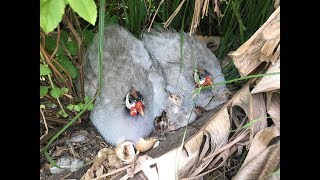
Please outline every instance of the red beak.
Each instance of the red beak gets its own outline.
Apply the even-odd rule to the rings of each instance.
[[[140,101],[136,102],[136,104],[134,108],[133,106],[130,110],[130,115],[133,116],[137,116],[137,113],[140,113],[143,117],[144,115],[144,106],[142,102]]]
[[[140,113],[143,117],[144,115],[144,106],[142,102],[141,101],[137,101],[139,102],[136,102],[136,106],[135,107],[138,113]]]
[[[204,81],[203,86],[208,86],[213,85],[213,83],[210,76],[206,76],[205,79],[205,83]]]

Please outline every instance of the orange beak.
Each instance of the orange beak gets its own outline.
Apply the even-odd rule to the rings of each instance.
[[[143,117],[144,115],[144,106],[142,102],[141,101],[137,101],[136,104],[135,108],[139,114],[140,113]]]
[[[203,86],[208,86],[213,85],[213,83],[210,76],[206,76],[205,79],[205,83],[204,81]]]

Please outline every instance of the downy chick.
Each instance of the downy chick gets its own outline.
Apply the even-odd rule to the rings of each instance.
[[[209,89],[203,90],[195,96],[192,96],[192,91],[196,89],[199,86],[206,86],[224,81],[224,79],[219,62],[213,53],[207,48],[205,43],[198,41],[188,34],[184,33],[182,41],[180,42],[180,34],[174,31],[162,29],[154,29],[148,33],[144,33],[142,40],[152,59],[158,62],[162,68],[166,82],[166,89],[169,93],[174,94],[181,95],[182,99],[181,105],[179,108],[180,113],[176,111],[176,106],[166,107],[169,123],[181,123],[180,127],[188,122],[188,118],[192,110],[194,106],[199,106],[205,108],[206,110],[210,110],[223,103],[227,100],[227,90],[225,85],[219,85]],[[191,115],[189,122],[193,122],[196,119],[196,115]],[[180,52],[181,42],[182,42],[182,59],[180,59]],[[168,113],[168,111],[176,112],[174,113]]]
[[[96,98],[94,110],[90,114],[90,118],[93,124],[107,142],[116,145],[126,140],[136,143],[141,137],[147,137],[154,129],[153,124],[154,118],[160,115],[164,109],[166,104],[165,99],[167,96],[164,89],[165,84],[161,69],[153,62],[141,41],[136,38],[125,29],[117,25],[112,25],[105,28],[105,40],[103,48],[103,72],[102,79],[103,83],[101,95]],[[85,56],[86,63],[84,68],[85,76],[84,82],[86,95],[94,96],[98,87],[98,33],[94,38],[93,43],[89,46]]]

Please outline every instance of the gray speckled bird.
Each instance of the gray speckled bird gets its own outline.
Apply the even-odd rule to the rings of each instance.
[[[144,47],[141,41],[136,38],[125,29],[117,25],[111,25],[106,28],[105,33],[106,38],[103,49],[103,88],[101,94],[96,100],[94,109],[90,114],[90,118],[93,124],[98,130],[105,140],[111,144],[116,145],[126,140],[136,143],[140,137],[146,137],[153,131],[154,127],[153,125],[155,117],[160,115],[165,107],[167,94],[164,89],[165,84],[161,69],[153,61]],[[84,70],[85,74],[85,89],[86,95],[93,97],[96,91],[98,83],[98,33],[94,38],[93,43],[89,46],[84,58],[86,61]]]
[[[191,92],[200,85],[204,86],[220,82],[225,81],[224,77],[221,71],[221,67],[214,54],[207,48],[205,43],[198,41],[185,32],[184,35],[182,51],[183,52],[181,75],[180,72],[180,33],[171,30],[159,29],[154,29],[149,32],[143,34],[142,40],[152,59],[158,62],[161,67],[162,67],[164,76],[166,80],[166,90],[172,94],[181,95],[181,107],[170,103],[170,97],[168,107],[166,108],[169,124],[175,124],[174,129],[177,129],[185,125],[187,121],[195,101],[197,99],[195,106],[199,106],[209,110],[223,103],[227,100],[227,93],[228,91],[225,85],[219,85],[209,89],[201,91],[197,98],[193,98]],[[195,121],[196,117],[195,112],[192,112],[189,122]],[[200,84],[196,83],[195,79],[198,79]]]

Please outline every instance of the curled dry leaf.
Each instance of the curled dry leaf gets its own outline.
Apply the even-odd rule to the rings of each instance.
[[[159,141],[155,138],[149,138],[145,140],[146,139],[140,138],[137,144],[136,145],[136,150],[140,152],[145,152],[151,149],[154,145],[156,141]]]
[[[242,165],[242,167],[244,166],[251,160],[259,154],[264,150],[265,150],[272,139],[278,136],[280,136],[280,131],[278,127],[274,126],[265,129],[257,133],[253,140],[252,141],[251,146],[245,160]]]
[[[232,107],[236,105],[240,107],[244,110],[247,115],[248,116],[249,116],[250,110],[250,100],[251,96],[249,86],[246,86],[244,87],[240,90],[238,95],[237,95],[232,103]]]
[[[231,178],[234,180],[253,179],[265,179],[276,170],[279,165],[280,159],[280,144],[278,143],[273,145],[272,145],[267,148],[248,162],[239,170],[235,177]]]
[[[93,164],[82,177],[81,180],[86,180],[93,179],[95,175],[97,172],[101,171],[101,165],[103,168],[103,166],[102,162],[106,160],[108,157],[108,152],[112,149],[110,148],[104,148],[99,151],[94,160]]]
[[[270,96],[270,103],[268,107],[267,105],[267,112],[271,117],[276,126],[280,127],[280,93],[276,92],[270,92],[272,93],[268,93],[267,96]],[[268,97],[267,99],[269,99]]]
[[[261,78],[261,79],[255,87],[251,92],[252,93],[258,93],[263,92],[272,91],[280,89],[280,74],[276,74],[276,75],[265,76]],[[280,72],[280,60],[279,60],[274,63],[276,64],[271,65],[267,72],[268,73]]]
[[[250,109],[249,120],[251,121],[257,119],[262,119],[258,121],[257,121],[250,127],[251,131],[251,135],[250,139],[252,139],[255,134],[261,130],[265,129],[267,126],[267,122],[266,115],[267,117],[266,108],[264,94],[262,93],[258,93],[256,94],[251,94],[250,103]]]
[[[280,7],[278,7],[263,25],[257,30],[253,36],[249,39],[235,51],[231,52],[228,54],[233,60],[235,65],[238,69],[241,76],[245,76],[249,74],[254,70],[263,62],[258,59],[265,61],[269,61],[272,59],[274,50],[279,46],[280,42],[280,26],[279,22],[280,16]]]

